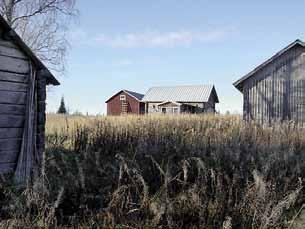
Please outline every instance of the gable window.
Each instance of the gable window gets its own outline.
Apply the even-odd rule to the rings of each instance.
[[[126,101],[126,95],[120,95],[120,101]]]

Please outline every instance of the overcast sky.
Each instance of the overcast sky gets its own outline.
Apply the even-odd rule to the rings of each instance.
[[[80,12],[79,23],[72,27],[68,38],[72,44],[68,60],[67,73],[65,77],[60,77],[61,86],[51,88],[48,94],[48,112],[56,111],[59,105],[61,96],[64,95],[67,106],[71,112],[78,111],[91,114],[106,113],[105,101],[118,90],[127,89],[144,94],[152,86],[190,85],[199,84],[214,84],[218,93],[220,103],[216,108],[222,112],[242,112],[242,94],[233,87],[232,83],[287,45],[297,39],[305,40],[305,0],[288,1],[284,0],[258,0],[254,1],[236,0],[215,0],[211,1],[203,0],[94,0],[88,1],[78,0],[78,8]]]

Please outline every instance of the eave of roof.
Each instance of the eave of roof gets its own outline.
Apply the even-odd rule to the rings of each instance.
[[[144,95],[133,91],[125,90],[123,91],[133,97],[139,101],[141,101],[143,99]]]
[[[160,106],[168,103],[172,103],[178,106],[181,106],[183,104],[175,101],[165,101],[158,104],[158,106]]]
[[[243,82],[251,77],[256,73],[269,64],[279,57],[292,48],[297,45],[302,45],[300,46],[305,47],[305,43],[302,41],[298,39],[277,53],[267,60],[250,72],[232,84],[236,87],[236,88],[242,92],[243,84]]]
[[[49,70],[33,52],[24,42],[21,38],[9,25],[3,17],[4,16],[0,15],[0,23],[1,25],[4,29],[6,33],[10,38],[26,55],[34,62],[38,69],[36,70],[43,70],[45,71],[45,75],[47,78],[47,83],[50,84],[56,85],[60,85],[60,83],[59,82]]]

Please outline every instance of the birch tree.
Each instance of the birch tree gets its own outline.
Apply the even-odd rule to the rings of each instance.
[[[66,38],[69,26],[78,13],[75,7],[75,0],[0,0],[0,12],[11,26],[21,36],[25,42],[40,58],[48,67],[60,73],[64,73],[67,53],[69,45],[69,43]]]

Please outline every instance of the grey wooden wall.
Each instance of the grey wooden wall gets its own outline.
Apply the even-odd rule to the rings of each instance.
[[[20,152],[24,130],[24,125],[27,102],[27,93],[29,85],[30,67],[30,60],[12,41],[4,38],[3,33],[0,28],[0,110],[0,173],[13,172],[16,167],[18,158]],[[46,90],[46,81],[44,75],[37,71],[37,84],[36,95],[37,101],[35,106],[37,110],[37,119],[34,127],[37,133],[36,142],[37,140],[37,154],[41,156],[44,149],[45,108]]]
[[[0,41],[0,172],[14,171],[20,150],[22,139],[24,128],[23,130],[25,116],[26,102],[29,74],[29,59],[10,41],[4,40],[3,37]]]
[[[254,120],[260,122],[268,122],[276,120],[294,120],[304,122],[305,120],[305,49],[300,46],[296,46],[284,53],[284,54],[262,69],[244,83],[243,93],[244,97],[244,118],[247,120]]]

